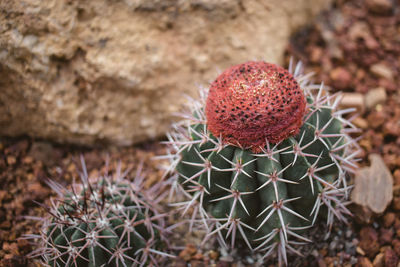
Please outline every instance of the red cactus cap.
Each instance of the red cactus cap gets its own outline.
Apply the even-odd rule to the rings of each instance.
[[[306,108],[306,100],[302,91],[294,77],[286,70],[274,64],[259,61],[240,64],[232,67],[223,72],[211,85],[206,103],[206,113],[208,128],[214,136],[218,137],[222,136],[223,141],[238,146],[251,149],[255,152],[261,152],[261,147],[265,146],[267,141],[274,144],[298,133]]]

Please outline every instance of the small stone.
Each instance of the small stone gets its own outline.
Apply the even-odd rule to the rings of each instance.
[[[372,112],[368,115],[367,119],[370,127],[371,126],[374,130],[375,129],[379,127],[384,124],[384,123],[386,119],[386,115],[384,112],[380,112],[376,111],[378,112]]]
[[[342,67],[337,67],[330,72],[330,78],[332,79],[334,87],[338,89],[343,89],[349,87],[352,80],[352,77],[349,71]]]
[[[198,260],[198,261],[203,259],[203,254],[201,253],[195,253],[197,254],[193,255],[192,259],[194,260]]]
[[[376,254],[379,250],[378,235],[376,231],[371,227],[365,227],[361,229],[360,234],[360,241],[359,245],[365,253],[368,256],[372,256]]]
[[[173,266],[178,267],[186,267],[187,265],[185,261],[186,260],[180,259],[182,258],[177,258],[174,262]]]
[[[320,61],[322,57],[324,52],[323,51],[320,47],[313,47],[313,49],[311,51],[310,60],[311,62],[316,63],[320,62]]]
[[[352,191],[351,198],[354,203],[370,210],[376,214],[382,214],[393,199],[393,179],[391,173],[386,166],[381,156],[377,154],[370,154],[369,158],[371,163],[371,167],[365,167],[358,170],[356,174],[355,181],[354,190]]]
[[[19,255],[19,251],[17,243],[10,243],[7,242],[3,243],[2,249],[7,252],[11,252],[11,253]]]
[[[25,252],[25,253],[29,252],[30,248],[31,250],[31,245],[27,239],[17,239],[18,250],[21,251]]]
[[[393,200],[393,208],[398,211],[400,211],[400,197],[395,197]]]
[[[400,121],[398,120],[390,120],[386,122],[385,121],[383,132],[386,134],[397,136],[399,136],[400,132]]]
[[[358,245],[356,248],[356,252],[361,255],[364,256],[365,254],[364,250],[360,247]]]
[[[373,261],[373,266],[376,267],[384,267],[384,253],[380,253],[376,255]]]
[[[378,77],[383,78],[390,80],[393,80],[393,76],[394,76],[393,72],[390,68],[385,65],[381,63],[379,63],[371,66],[370,69],[371,73],[372,73]]]
[[[399,257],[400,255],[400,241],[399,239],[395,239],[392,241],[392,245],[394,250]]]
[[[7,156],[7,164],[10,165],[14,165],[16,162],[16,157],[11,155]]]
[[[32,193],[35,199],[44,199],[48,194],[48,189],[44,187],[38,182],[34,182],[27,185],[27,191]]]
[[[179,257],[185,260],[185,261],[189,261],[193,258],[191,257],[196,254],[197,250],[197,248],[192,244],[187,244],[184,250],[183,250],[179,253]]]
[[[379,87],[368,91],[368,92],[365,97],[365,103],[367,110],[369,110],[373,109],[376,105],[385,103],[387,99],[387,96],[385,88],[381,87]]]
[[[366,4],[369,10],[374,13],[381,14],[388,14],[392,13],[394,8],[392,0],[366,0]]]
[[[355,21],[350,27],[348,31],[348,36],[351,41],[356,42],[361,39],[369,49],[375,49],[379,47],[380,46],[378,42],[373,36],[371,33],[370,27],[367,22],[361,21]]]
[[[365,109],[365,102],[363,94],[359,93],[344,93],[340,103],[340,107],[343,108],[352,108],[352,107],[356,108],[358,112],[363,113]]]
[[[227,255],[220,257],[219,260],[225,262],[233,262],[234,260],[234,258],[230,255]]]
[[[359,257],[358,260],[357,266],[364,267],[374,267],[370,260],[366,257]]]
[[[318,257],[317,260],[318,267],[327,267],[327,265],[322,257]]]
[[[383,218],[383,223],[384,227],[389,228],[394,223],[396,218],[396,214],[392,212],[389,212],[385,214]]]
[[[11,222],[9,221],[4,221],[0,224],[0,228],[5,229],[9,229],[11,226]]]
[[[213,260],[217,260],[219,256],[219,252],[212,250],[209,252],[209,257]]]
[[[396,254],[391,248],[387,248],[384,253],[384,266],[387,267],[396,267],[399,261],[399,259]]]
[[[191,261],[190,262],[190,266],[193,267],[204,267],[205,265],[205,263],[203,261],[199,260],[193,260]]]
[[[358,127],[359,128],[363,129],[367,129],[368,127],[368,121],[361,117],[358,117],[356,118],[352,121],[354,125]]]
[[[393,235],[394,233],[392,229],[388,229],[382,228],[380,230],[379,240],[381,244],[390,244],[392,240]]]
[[[400,169],[396,169],[394,172],[393,176],[394,180],[394,184],[396,185],[400,185]]]

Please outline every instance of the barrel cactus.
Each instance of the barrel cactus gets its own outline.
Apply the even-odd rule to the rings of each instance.
[[[353,109],[337,110],[340,99],[340,94],[329,95],[324,85],[310,84],[310,75],[303,75],[300,62],[293,71],[292,63],[288,70],[267,62],[248,62],[231,67],[218,76],[208,90],[202,89],[199,100],[190,99],[188,112],[183,115],[185,119],[174,125],[174,131],[169,134],[169,152],[166,156],[171,162],[168,171],[176,171],[175,188],[180,188],[190,200],[178,203],[186,213],[191,207],[194,213],[192,223],[202,221],[208,232],[207,237],[216,234],[224,244],[234,245],[238,240],[244,241],[250,249],[262,252],[262,261],[275,252],[280,263],[287,262],[287,251],[298,253],[294,245],[310,240],[301,234],[319,218],[323,218],[331,226],[335,217],[344,221],[350,213],[346,206],[349,187],[346,182],[346,173],[356,168],[357,142],[348,135],[359,130],[341,115],[354,111]]]
[[[81,267],[90,266],[137,266],[158,265],[160,259],[170,255],[162,251],[166,241],[165,214],[159,212],[157,208],[160,194],[160,184],[148,189],[143,188],[143,177],[139,172],[132,183],[126,178],[127,172],[122,173],[119,165],[116,173],[103,175],[89,182],[88,175],[83,161],[82,160],[83,171],[81,175],[82,183],[74,183],[69,190],[52,181],[47,182],[57,193],[60,198],[51,200],[51,206],[46,208],[49,214],[49,218],[37,218],[43,221],[43,228],[40,235],[31,235],[27,238],[39,238],[41,245],[31,256],[42,256],[43,262],[47,266],[77,266]]]

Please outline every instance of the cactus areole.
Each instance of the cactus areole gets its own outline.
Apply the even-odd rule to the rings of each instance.
[[[294,77],[286,70],[274,64],[261,62],[249,62],[233,66],[221,74],[211,85],[206,104],[206,113],[208,128],[214,136],[222,138],[227,143],[245,148],[251,148],[254,152],[260,151],[260,147],[264,147],[267,141],[274,144],[298,133],[301,126],[306,107],[306,101],[303,93]]]

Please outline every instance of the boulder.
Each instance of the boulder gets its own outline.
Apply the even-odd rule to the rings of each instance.
[[[251,0],[245,1],[233,0],[107,0],[75,1],[71,0],[5,0],[0,2],[0,113],[0,136],[28,136],[61,142],[87,145],[102,144],[126,145],[162,136],[169,128],[173,116],[185,99],[182,94],[193,95],[199,85],[207,86],[220,71],[231,65],[251,60],[264,60],[275,63],[282,63],[283,53],[291,34],[329,4],[326,0]]]

